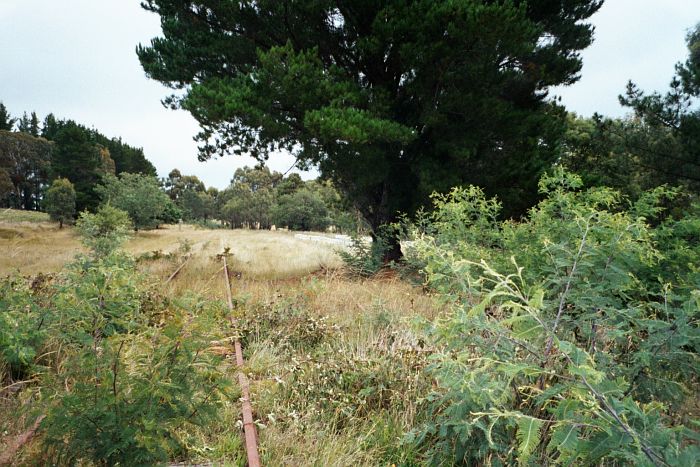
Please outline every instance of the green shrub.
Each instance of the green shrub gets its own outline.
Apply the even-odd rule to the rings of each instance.
[[[62,361],[55,374],[47,375],[48,386],[58,388],[42,425],[46,430],[45,443],[54,462],[71,464],[85,460],[112,465],[153,465],[187,452],[178,437],[179,430],[190,424],[199,425],[217,419],[216,409],[225,396],[226,379],[218,367],[222,359],[207,352],[212,340],[222,338],[214,321],[220,317],[220,304],[191,300],[186,303],[164,302],[147,290],[135,269],[133,259],[118,251],[103,257],[78,259],[70,268],[66,278],[58,289],[53,304],[57,312],[51,322],[51,335],[60,342]]]
[[[685,288],[692,289],[700,289],[700,202],[696,202],[690,208],[688,213],[677,217],[670,217],[663,220],[655,230],[654,234],[655,244],[661,255],[658,267],[651,274],[659,274],[664,282],[671,282]]]
[[[116,248],[126,234],[125,213],[105,205],[97,214],[82,214],[79,226],[93,252],[91,256],[80,256],[52,283],[46,286],[29,286],[25,279],[9,279],[0,283],[0,356],[16,376],[33,371],[40,388],[35,394],[38,404],[31,404],[28,410],[40,410],[47,415],[41,424],[43,435],[41,439],[47,449],[41,455],[41,462],[65,465],[152,465],[188,455],[188,429],[216,422],[223,402],[230,400],[228,379],[223,370],[223,359],[210,350],[212,343],[223,339],[219,324],[223,321],[223,303],[190,296],[178,299],[168,299],[146,284],[136,269],[134,259]]]
[[[162,328],[148,327],[137,333],[120,334],[85,342],[65,361],[66,372],[60,377],[74,383],[70,391],[62,396],[57,405],[52,406],[43,424],[46,428],[45,443],[54,449],[54,460],[60,463],[74,463],[82,458],[110,465],[154,465],[186,453],[186,448],[180,441],[178,431],[187,426],[207,424],[216,419],[220,402],[225,398],[226,380],[218,368],[220,358],[207,352],[211,336],[207,336],[202,329],[187,323],[188,319],[180,311],[169,317],[169,323]]]
[[[92,250],[96,256],[104,256],[117,249],[128,239],[131,222],[126,212],[106,204],[100,207],[94,215],[86,211],[81,213],[77,221],[76,226],[78,231],[81,235],[83,243]]]
[[[371,277],[380,271],[385,265],[383,258],[385,254],[391,248],[389,238],[393,233],[391,227],[385,227],[381,232],[377,234],[373,241],[369,242],[364,238],[356,236],[352,236],[350,248],[346,250],[338,250],[338,253],[345,265],[347,271],[351,276],[362,277]]]
[[[456,190],[449,196],[437,197],[432,234],[416,237],[414,248],[425,265],[429,285],[448,299],[452,312],[436,322],[430,331],[442,350],[435,355],[428,371],[439,387],[426,403],[426,423],[406,437],[409,444],[422,446],[425,456],[434,463],[467,465],[636,464],[696,465],[700,452],[693,442],[699,436],[690,429],[695,423],[682,408],[698,396],[698,365],[700,292],[694,290],[692,266],[667,270],[671,252],[688,247],[695,256],[698,247],[685,241],[677,220],[653,229],[639,213],[655,205],[660,193],[651,195],[652,205],[627,207],[619,193],[602,187],[579,192],[580,179],[560,170],[542,180],[539,187],[546,198],[531,211],[526,222],[497,222],[498,203],[487,201],[478,189]],[[656,248],[658,238],[675,238],[682,246]]]
[[[30,371],[46,337],[46,328],[43,323],[47,313],[35,297],[26,280],[19,278],[8,278],[0,281],[0,358],[9,366],[10,376],[14,378],[21,378],[27,375]]]

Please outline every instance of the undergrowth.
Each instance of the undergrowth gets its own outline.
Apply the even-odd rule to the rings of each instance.
[[[427,361],[425,343],[400,320],[392,319],[380,305],[368,319],[361,318],[350,325],[339,326],[329,316],[317,316],[309,312],[308,294],[313,294],[313,284],[306,283],[296,294],[282,297],[272,302],[255,303],[240,297],[236,300],[240,334],[250,355],[248,367],[254,381],[254,395],[262,429],[261,433],[264,458],[271,466],[305,454],[298,450],[305,446],[314,460],[324,458],[332,465],[345,465],[340,461],[357,449],[359,439],[364,464],[387,464],[404,462],[416,452],[401,446],[401,435],[413,425],[420,399],[428,394],[430,383],[422,373]],[[278,446],[279,440],[296,433],[298,446]],[[333,454],[316,446],[320,432],[325,443],[333,447]]]
[[[424,278],[423,288],[396,288],[386,277],[360,281],[316,276],[280,281],[236,275],[233,316],[208,291],[219,289],[220,261],[202,257],[173,282],[198,279],[202,296],[187,292],[184,283],[169,289],[151,283],[137,270],[138,262],[116,248],[125,238],[118,211],[101,213],[102,219],[84,217],[81,228],[93,253],[76,258],[60,275],[31,279],[15,277],[0,282],[0,358],[6,404],[29,422],[44,413],[37,449],[20,459],[29,463],[146,465],[177,461],[244,464],[237,386],[230,358],[230,343],[237,336],[243,344],[264,465],[696,465],[700,460],[697,411],[700,290],[700,206],[689,203],[670,209],[682,192],[662,186],[632,203],[608,188],[581,189],[580,179],[559,169],[541,181],[542,201],[520,222],[499,220],[500,204],[472,186],[434,197],[434,209],[401,226],[410,279]],[[367,276],[381,267],[381,244],[360,243],[348,259],[352,276]],[[185,243],[177,254],[145,254],[139,262],[163,262],[169,271],[191,252]],[[429,295],[442,305],[442,312],[419,320],[413,298]]]
[[[150,465],[189,455],[182,429],[188,426],[205,426],[218,420],[220,408],[231,396],[222,358],[209,350],[213,342],[222,337],[218,324],[223,318],[223,304],[191,296],[170,299],[154,290],[135,269],[135,260],[117,248],[126,238],[124,216],[117,210],[106,208],[94,215],[83,213],[78,224],[93,254],[79,257],[52,281],[37,286],[19,278],[9,278],[0,285],[2,306],[0,334],[0,352],[7,371],[4,380],[12,386],[19,379],[33,383],[25,392],[33,394],[22,410],[29,414],[43,414],[41,442],[44,448],[32,462],[71,465],[88,462],[111,465]]]
[[[698,398],[700,293],[695,263],[679,260],[681,256],[696,258],[699,252],[697,219],[692,211],[683,217],[655,221],[663,211],[662,200],[676,196],[678,191],[661,187],[630,206],[616,191],[605,188],[580,190],[580,178],[560,170],[542,180],[539,188],[545,197],[524,222],[498,222],[499,203],[486,198],[478,188],[456,189],[448,195],[435,197],[435,209],[429,228],[415,234],[415,254],[423,263],[429,285],[444,297],[452,311],[427,329],[440,349],[432,358],[427,373],[438,384],[429,398],[429,421],[411,431],[406,440],[419,446],[429,462],[438,464],[605,465],[697,465],[699,458],[697,422],[688,412]]]

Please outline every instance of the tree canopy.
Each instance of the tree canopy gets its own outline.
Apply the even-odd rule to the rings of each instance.
[[[4,185],[5,197],[0,192],[0,199],[4,198],[8,200],[9,206],[24,209],[38,209],[43,185],[46,181],[50,167],[53,153],[55,146],[44,138],[36,137],[29,134],[4,130],[0,130],[0,175]],[[12,184],[11,189],[7,193],[7,182],[8,178]]]
[[[76,193],[71,182],[64,178],[56,178],[47,191],[44,201],[44,208],[49,214],[51,219],[59,222],[60,228],[63,228],[63,223],[72,220],[75,215],[76,205]]]
[[[216,0],[145,0],[142,6],[160,15],[163,35],[136,49],[146,74],[178,91],[165,101],[172,107],[186,109],[200,122],[200,160],[219,154],[247,152],[262,160],[281,148],[294,153],[301,167],[315,165],[349,195],[373,227],[394,220],[397,212],[410,212],[427,203],[430,193],[462,184],[475,183],[506,200],[514,215],[535,202],[537,178],[555,157],[555,144],[563,129],[560,109],[546,100],[549,86],[575,83],[582,64],[578,52],[591,43],[593,27],[583,22],[601,7],[602,0],[544,2],[467,0],[459,1],[265,1],[223,2]]]
[[[328,227],[331,221],[326,204],[319,194],[306,188],[302,188],[293,193],[280,196],[276,204],[271,211],[272,219],[275,224],[287,226],[293,230],[312,231],[322,231]]]
[[[663,184],[679,185],[696,194],[700,193],[700,110],[697,99],[700,93],[700,24],[687,35],[688,59],[676,65],[676,73],[667,92],[646,94],[630,81],[619,101],[634,112],[624,118],[615,119],[597,115],[589,119],[570,116],[561,161],[571,169],[579,173],[588,186],[609,186],[620,190],[634,199],[647,190]]]
[[[218,202],[222,218],[228,221],[232,228],[237,227],[258,227],[267,228],[272,224],[270,212],[275,200],[275,188],[283,177],[281,173],[271,171],[265,166],[253,167],[247,166],[236,170],[231,180],[231,185],[221,192]]]
[[[24,112],[20,118],[12,117],[6,107],[0,102],[0,206],[31,210],[40,209],[42,200],[51,181],[57,178],[65,178],[71,181],[76,191],[78,211],[95,208],[98,201],[94,193],[94,188],[104,174],[119,174],[124,172],[139,173],[156,176],[156,169],[145,157],[142,149],[130,146],[118,138],[108,138],[95,129],[88,128],[72,120],[59,120],[52,114],[48,114],[41,125],[36,112]]]
[[[161,189],[158,181],[155,177],[139,174],[123,173],[118,177],[109,174],[103,177],[102,184],[97,186],[96,190],[103,202],[123,211],[127,212],[132,221],[135,230],[157,227],[163,220],[163,216],[171,202],[167,195]]]
[[[61,131],[67,127],[73,128],[73,131],[79,131],[83,133],[83,137],[93,145],[107,150],[114,166],[112,172],[118,174],[123,172],[136,173],[140,173],[152,176],[156,176],[156,170],[152,163],[146,158],[142,149],[131,146],[126,143],[120,138],[109,138],[95,129],[88,128],[70,119],[62,120],[57,120],[53,114],[50,114],[45,117],[42,131],[42,136],[52,141],[59,137]]]
[[[4,104],[0,101],[0,130],[11,131],[17,119],[12,118],[8,110]]]
[[[77,209],[80,212],[86,209],[93,210],[97,207],[99,201],[94,190],[102,175],[104,175],[102,160],[99,148],[93,144],[89,137],[79,125],[72,122],[59,129],[52,139],[57,145],[51,163],[51,178],[63,177],[71,181],[75,188]]]

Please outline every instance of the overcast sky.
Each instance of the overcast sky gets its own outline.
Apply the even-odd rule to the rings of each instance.
[[[227,186],[236,167],[255,164],[252,159],[234,156],[202,163],[196,160],[196,143],[191,139],[198,131],[198,125],[186,111],[170,111],[161,106],[160,101],[169,92],[162,85],[146,78],[134,52],[135,46],[160,34],[159,17],[141,9],[138,0],[0,0],[0,99],[15,116],[34,111],[42,118],[51,111],[59,118],[70,118],[97,129],[109,137],[120,136],[130,145],[143,147],[147,158],[153,162],[161,177],[177,166],[182,173],[198,175],[206,184],[222,188]],[[665,90],[672,75],[674,64],[686,57],[684,38],[687,30],[700,21],[700,0],[607,0],[602,9],[591,20],[596,26],[595,42],[583,54],[582,79],[574,86],[553,90],[569,109],[586,116],[596,112],[619,117],[626,111],[617,104],[617,98],[630,78],[646,90]],[[283,173],[294,163],[290,155],[271,157],[268,166]]]

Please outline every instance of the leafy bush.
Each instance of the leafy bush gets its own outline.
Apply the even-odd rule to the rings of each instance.
[[[131,222],[127,213],[108,204],[100,207],[94,215],[86,211],[81,213],[76,224],[77,230],[81,235],[82,241],[86,246],[90,248],[97,257],[104,256],[115,250],[124,243],[129,236],[129,231]]]
[[[33,293],[26,280],[15,278],[8,278],[0,282],[0,358],[9,366],[10,376],[15,377],[24,377],[34,365],[34,361],[45,339],[46,333],[43,324],[45,316],[45,309],[33,298]]]
[[[221,316],[221,303],[207,303],[191,298],[186,303],[166,302],[156,294],[150,293],[135,270],[135,261],[119,250],[102,257],[81,257],[71,266],[52,300],[54,312],[49,324],[49,332],[61,350],[61,364],[53,373],[45,375],[45,384],[57,389],[42,425],[46,430],[45,443],[51,448],[48,452],[52,461],[71,464],[86,460],[113,465],[148,465],[164,462],[187,451],[179,439],[179,430],[188,425],[207,423],[217,418],[216,410],[223,398],[228,384],[223,373],[218,369],[221,359],[207,351],[212,341],[221,338],[213,321]]]
[[[74,463],[82,458],[114,465],[153,465],[185,453],[186,449],[179,438],[178,430],[188,425],[202,425],[214,420],[228,384],[218,367],[221,358],[207,352],[212,337],[206,329],[213,327],[210,322],[203,325],[201,316],[193,320],[178,309],[168,317],[168,324],[162,327],[144,327],[137,333],[127,333],[89,339],[84,331],[76,333],[83,340],[71,353],[65,362],[66,371],[58,376],[62,379],[74,382],[69,393],[62,395],[58,404],[51,407],[45,421],[47,445],[54,449],[54,460],[63,463]]]
[[[42,454],[42,463],[128,465],[154,465],[187,454],[187,428],[216,421],[222,401],[229,399],[227,378],[221,368],[222,358],[211,350],[212,343],[222,339],[218,324],[223,318],[223,303],[187,296],[182,299],[166,299],[144,283],[143,277],[137,273],[134,259],[116,248],[126,235],[128,218],[124,212],[105,206],[95,215],[84,213],[79,222],[79,230],[85,235],[84,242],[94,249],[92,256],[79,256],[51,285],[30,287],[25,280],[13,279],[0,283],[0,356],[15,373],[32,371],[41,363],[41,370],[31,375],[40,381],[41,390],[36,395],[46,416],[41,425],[44,431],[42,441],[48,449]]]
[[[108,174],[102,178],[102,185],[97,185],[95,190],[100,196],[103,202],[114,206],[127,212],[132,221],[135,230],[155,228],[166,219],[175,215],[172,201],[162,190],[156,177],[147,175],[123,172],[117,177]]]
[[[391,247],[389,241],[390,230],[388,227],[381,231],[372,242],[367,242],[365,238],[353,236],[351,240],[351,244],[348,250],[338,250],[338,253],[345,265],[346,269],[352,276],[363,277],[371,277],[381,270],[385,265],[383,258],[385,254]]]
[[[700,202],[695,202],[689,209],[687,214],[677,218],[671,217],[664,219],[655,230],[655,244],[661,255],[658,266],[651,273],[659,274],[664,282],[670,282],[687,289],[696,289],[700,287]]]
[[[580,178],[560,170],[542,180],[539,187],[545,199],[531,211],[527,222],[497,222],[498,203],[487,200],[478,189],[457,189],[447,196],[435,198],[432,233],[417,236],[414,247],[424,262],[429,284],[450,301],[452,311],[430,329],[442,350],[434,356],[429,371],[439,387],[428,400],[426,422],[406,439],[422,446],[430,461],[447,464],[577,464],[622,463],[693,465],[700,459],[700,451],[692,442],[698,435],[687,428],[698,422],[689,419],[682,406],[697,397],[700,297],[692,266],[661,271],[671,252],[687,248],[696,256],[700,247],[686,242],[681,226],[695,221],[670,221],[655,229],[636,214],[660,209],[657,202],[670,191],[651,193],[641,205],[625,208],[624,199],[615,191],[599,187],[579,192]],[[680,247],[656,247],[660,237],[680,242]]]
[[[67,267],[65,278],[56,287],[58,292],[52,301],[55,308],[52,318],[52,323],[64,338],[80,343],[98,336],[106,336],[140,330],[147,320],[140,308],[142,293],[141,284],[142,280],[135,270],[135,260],[122,252],[118,251],[101,258],[81,257]]]

